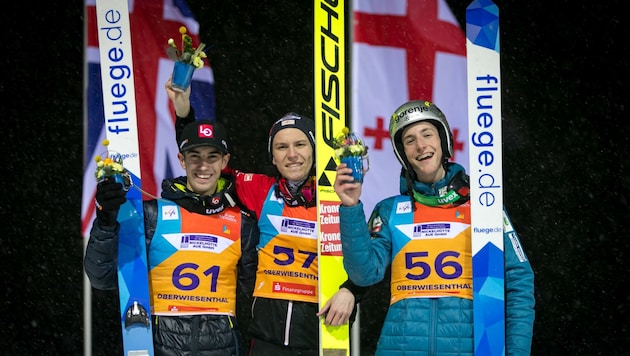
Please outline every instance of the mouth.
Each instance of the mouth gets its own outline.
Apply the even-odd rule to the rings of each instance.
[[[416,159],[419,161],[424,161],[429,160],[434,157],[434,153],[426,153]]]
[[[211,175],[209,174],[195,174],[196,177],[202,179],[210,179]]]

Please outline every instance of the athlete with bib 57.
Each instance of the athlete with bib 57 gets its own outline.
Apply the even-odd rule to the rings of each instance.
[[[312,119],[296,113],[288,113],[277,120],[271,127],[267,144],[269,159],[277,171],[276,175],[269,175],[236,171],[228,167],[228,171],[235,172],[237,198],[256,215],[261,234],[258,249],[258,264],[251,319],[248,330],[252,340],[249,356],[268,356],[319,355],[319,332],[320,316],[329,325],[338,326],[352,321],[356,311],[356,305],[367,290],[354,285],[349,279],[343,283],[320,311],[318,303],[318,253],[315,166],[315,125]],[[165,87],[176,111],[176,133],[184,125],[194,119],[194,112],[189,100],[190,90],[180,93],[171,90],[168,82]]]

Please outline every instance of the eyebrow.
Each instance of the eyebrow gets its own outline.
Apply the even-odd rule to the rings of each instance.
[[[299,143],[308,143],[309,140],[307,139],[297,139],[299,140],[295,140],[279,141],[274,143],[274,145],[287,145]]]
[[[427,131],[436,131],[438,130],[431,127],[424,127],[420,132],[421,134],[426,132]],[[413,136],[413,134],[410,134],[408,130],[407,134],[404,135],[403,138],[410,136]]]

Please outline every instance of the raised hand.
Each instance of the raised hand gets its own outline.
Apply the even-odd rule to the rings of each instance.
[[[352,175],[351,176],[352,170],[344,163],[340,163],[336,169],[336,176],[334,184],[334,189],[340,199],[341,204],[344,206],[353,206],[358,204],[362,190],[362,183],[353,183],[354,179]]]

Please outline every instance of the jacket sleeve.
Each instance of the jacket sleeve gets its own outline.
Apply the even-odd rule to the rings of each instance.
[[[354,296],[355,298],[355,304],[357,304],[361,302],[369,290],[371,288],[367,287],[363,287],[359,286],[354,283],[349,279],[348,279],[338,288],[345,288],[349,290]]]
[[[391,262],[391,236],[387,223],[388,213],[386,215],[388,200],[378,203],[375,208],[369,223],[372,228],[372,232],[367,226],[362,202],[352,207],[341,206],[339,211],[342,248],[344,257],[343,264],[350,280],[358,286],[364,287],[373,285],[383,280],[388,266]]]
[[[238,286],[242,293],[251,299],[252,298],[254,289],[258,259],[257,246],[259,242],[259,231],[257,221],[253,219],[251,213],[242,212],[242,220],[241,243],[242,254],[238,264]]]
[[[506,212],[504,210],[504,248],[505,270],[505,293],[506,327],[506,355],[530,355],[534,321],[535,317],[534,273],[517,235],[513,228]]]
[[[95,219],[92,226],[84,258],[84,268],[92,286],[97,289],[106,290],[117,289],[117,262],[118,240],[118,234],[120,227],[118,222],[113,226],[100,226],[97,219]]]
[[[175,128],[176,138],[176,142],[179,142],[179,138],[184,128],[187,124],[195,121],[195,115],[193,107],[191,105],[189,113],[186,117],[182,117],[176,116]]]
[[[91,229],[84,259],[84,268],[92,286],[97,289],[104,290],[113,290],[118,288],[118,282],[117,278],[118,268],[118,249],[120,225],[117,221],[114,226],[101,226],[96,218]],[[145,238],[148,245],[155,230],[157,209],[157,202],[154,200],[143,202],[145,230]]]

